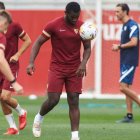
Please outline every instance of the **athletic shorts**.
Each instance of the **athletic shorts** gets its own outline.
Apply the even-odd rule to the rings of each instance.
[[[52,69],[48,71],[48,77],[47,92],[52,93],[62,93],[64,85],[65,87],[65,89],[67,93],[79,93],[79,95],[82,91],[82,77],[78,77],[76,74],[76,70],[78,69],[73,70],[65,69],[66,70],[62,69],[60,70]]]
[[[132,85],[135,72],[136,67],[134,66],[127,65],[125,64],[121,64],[120,69],[120,78],[119,82],[121,83],[125,83],[131,85]]]
[[[0,90],[4,89],[10,91],[14,91],[9,81],[1,74],[0,79]],[[15,78],[17,78],[18,74],[18,69],[13,67],[11,67],[11,70]]]

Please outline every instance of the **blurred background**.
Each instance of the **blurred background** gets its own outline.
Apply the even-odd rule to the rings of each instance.
[[[117,3],[124,2],[128,3],[131,10],[130,14],[134,20],[140,23],[140,0],[94,0],[76,0],[80,3],[82,10],[80,19],[84,21],[89,20],[93,21],[96,25],[98,29],[98,35],[96,39],[92,41],[92,54],[87,66],[88,70],[88,75],[84,78],[83,83],[83,95],[80,97],[87,98],[125,98],[119,91],[119,83],[118,85],[119,77],[119,53],[115,53],[111,51],[111,47],[113,43],[119,43],[120,35],[121,23],[118,22],[114,14],[114,9]],[[30,36],[33,43],[39,34],[40,35],[44,26],[51,20],[57,17],[64,15],[64,10],[67,3],[72,0],[10,0],[2,0],[5,4],[6,8],[12,15],[14,21],[19,22]],[[19,74],[19,79],[20,83],[24,86],[25,90],[25,95],[36,94],[34,95],[40,96],[44,95],[46,92],[47,74],[50,61],[51,47],[50,41],[49,41],[43,45],[36,61],[36,71],[32,77],[29,77],[26,73],[26,68],[28,64],[31,47],[20,59],[20,66],[21,68]],[[133,88],[137,91],[138,95],[140,92],[140,68],[138,68],[135,76]],[[65,94],[61,95],[65,97]]]

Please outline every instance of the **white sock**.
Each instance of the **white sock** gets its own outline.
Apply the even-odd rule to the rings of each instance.
[[[7,114],[9,115],[5,115],[5,117],[7,121],[9,124],[10,128],[13,128],[17,129],[14,119],[13,114]]]
[[[34,123],[37,122],[41,123],[43,120],[44,116],[41,116],[39,112],[35,117],[34,122]]]
[[[71,132],[72,136],[72,139],[77,138],[79,138],[79,132],[77,131],[73,131]]]
[[[15,109],[19,116],[24,115],[25,111],[26,110],[22,109],[20,105],[18,104],[16,108]]]

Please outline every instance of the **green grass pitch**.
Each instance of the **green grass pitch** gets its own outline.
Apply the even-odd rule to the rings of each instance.
[[[80,130],[80,140],[139,140],[140,138],[140,107],[139,109],[135,103],[134,105],[134,109],[135,123],[131,124],[116,124],[115,121],[121,118],[125,115],[126,110],[125,105],[125,101],[123,100],[101,100],[93,99],[85,100],[81,99],[80,102],[81,113]],[[0,112],[0,140],[36,140],[34,139],[41,140],[70,140],[70,128],[68,112],[68,108],[67,101],[63,99],[61,99],[61,100],[55,109],[46,116],[42,124],[42,136],[39,138],[34,138],[32,134],[32,125],[35,114],[37,113],[44,99],[45,98],[40,98],[36,100],[30,100],[26,97],[18,97],[18,101],[19,100],[21,105],[27,109],[28,113],[28,123],[26,128],[22,131],[20,131],[20,135],[14,136],[4,136],[3,134],[6,130],[8,126],[6,121],[1,111]],[[14,111],[14,114],[16,122],[18,122],[18,118],[16,113]]]

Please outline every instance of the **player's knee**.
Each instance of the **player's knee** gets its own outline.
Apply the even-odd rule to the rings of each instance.
[[[54,106],[58,104],[59,100],[59,98],[52,98],[54,99],[49,98],[48,101],[49,99],[49,104],[52,106]]]
[[[48,99],[47,99],[49,103],[49,105],[53,106],[57,105],[60,99],[60,94],[55,94],[51,93],[49,94],[48,95]]]
[[[0,98],[1,101],[4,102],[8,102],[9,100],[9,96],[5,95],[1,95]]]
[[[74,107],[75,108],[79,106],[79,99],[75,97],[69,99],[69,104],[71,108]]]
[[[125,86],[120,85],[120,90],[121,92],[125,92],[126,88]]]
[[[78,101],[74,102],[73,100],[70,104],[70,106],[75,108],[79,106],[79,102]]]

